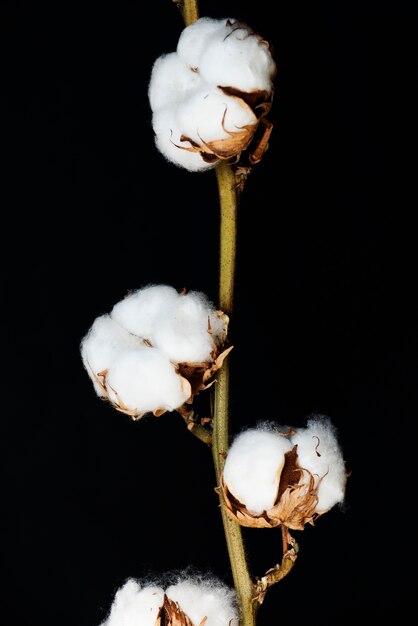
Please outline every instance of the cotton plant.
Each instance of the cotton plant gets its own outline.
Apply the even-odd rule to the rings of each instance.
[[[103,626],[256,626],[258,611],[269,589],[290,573],[300,552],[294,534],[316,524],[324,514],[344,503],[348,473],[335,425],[327,415],[310,415],[304,427],[284,426],[270,419],[237,433],[230,443],[229,422],[229,375],[230,359],[229,322],[233,315],[238,203],[247,179],[268,148],[273,127],[267,118],[273,102],[276,67],[270,43],[239,18],[199,16],[197,0],[176,0],[186,24],[179,36],[176,48],[158,57],[151,67],[148,94],[155,145],[169,166],[177,166],[193,173],[215,171],[219,194],[220,217],[219,293],[216,305],[204,292],[181,290],[166,284],[145,284],[138,287],[94,320],[81,341],[81,358],[97,395],[119,411],[137,420],[147,415],[161,416],[164,412],[181,414],[191,432],[211,449],[222,518],[233,583],[233,588],[208,573],[198,577],[185,575],[168,584],[129,578],[116,593]],[[241,528],[281,530],[282,552],[263,576],[251,574]],[[193,408],[196,395],[207,392],[212,394],[212,416],[199,419]]]

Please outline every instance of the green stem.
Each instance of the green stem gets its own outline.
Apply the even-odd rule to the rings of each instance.
[[[219,308],[230,317],[233,308],[236,255],[237,221],[237,210],[238,202],[236,180],[232,167],[224,162],[220,162],[216,167],[216,171],[220,204],[220,244],[219,287]],[[254,600],[254,591],[248,567],[240,525],[229,518],[224,508],[221,506],[223,524],[232,573],[240,609],[240,626],[255,626],[257,604]],[[229,359],[226,359],[218,373],[215,385],[212,445],[212,449],[217,485],[219,485],[229,444]],[[174,0],[181,9],[185,25],[190,25],[199,18],[198,0]]]
[[[199,18],[198,0],[173,0],[175,4],[179,7],[182,13],[185,24],[187,26],[191,24]]]
[[[216,168],[220,205],[220,261],[219,292],[219,308],[230,317],[233,308],[237,229],[237,197],[235,176],[231,166],[221,161]],[[255,618],[256,604],[253,599],[253,587],[248,568],[242,535],[241,528],[237,523],[229,518],[221,502],[221,509],[225,535],[234,583],[240,607],[241,619],[240,626],[255,626]],[[229,358],[227,357],[218,373],[215,385],[212,445],[212,450],[217,482],[219,486],[229,444]]]

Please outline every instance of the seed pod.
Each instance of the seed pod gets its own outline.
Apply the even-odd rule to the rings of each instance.
[[[297,453],[297,446],[294,446],[291,451],[285,453],[285,461],[281,472],[276,499],[273,506],[259,514],[255,514],[249,511],[246,505],[238,500],[231,492],[222,475],[218,491],[222,498],[222,505],[226,510],[229,516],[243,526],[257,528],[272,528],[282,525],[294,530],[303,530],[306,523],[314,524],[314,520],[320,516],[315,511],[318,500],[317,491],[321,478],[312,475],[307,469],[299,467]]]
[[[215,20],[202,17],[184,29],[180,36],[176,52],[160,56],[153,65],[148,92],[152,114],[152,123],[157,147],[168,160],[191,171],[203,171],[213,168],[220,161],[224,160],[237,165],[251,166],[259,162],[267,148],[273,125],[264,117],[269,113],[273,98],[273,80],[277,71],[270,45],[247,24],[233,19]]]

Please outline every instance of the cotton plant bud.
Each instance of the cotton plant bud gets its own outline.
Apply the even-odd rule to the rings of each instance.
[[[98,395],[106,399],[118,410],[138,419],[147,413],[159,415],[167,411],[177,410],[185,417],[189,416],[194,396],[211,384],[211,378],[222,365],[224,359],[233,347],[226,347],[228,317],[216,309],[204,293],[196,291],[180,292],[168,285],[148,285],[129,294],[114,306],[110,313],[97,318],[81,343],[82,360]]]
[[[238,163],[242,154],[248,156],[249,163],[254,164],[260,160],[266,149],[272,126],[265,118],[270,109],[273,96],[273,84],[276,68],[269,45],[247,25],[234,19],[224,19],[200,18],[181,32],[176,51],[160,56],[153,65],[148,90],[156,146],[168,161],[192,171],[203,171],[213,168],[221,159]],[[258,145],[254,145],[256,132],[261,123],[265,128]]]
[[[238,435],[233,442],[227,456],[218,491],[222,497],[223,505],[230,517],[242,525],[250,527],[270,528],[282,525],[293,530],[303,530],[306,523],[314,524],[315,520],[337,503],[341,503],[344,498],[347,474],[341,450],[337,442],[335,430],[328,417],[318,416],[309,420],[306,429],[280,431],[280,427],[274,428],[270,425],[248,430]]]
[[[190,578],[169,586],[166,590],[161,586],[143,583],[130,579],[117,591],[108,616],[100,626],[238,626],[238,619],[235,592],[219,581],[214,579],[203,581]]]

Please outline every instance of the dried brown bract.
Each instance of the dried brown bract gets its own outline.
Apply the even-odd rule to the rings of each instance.
[[[198,624],[194,624],[191,620],[181,609],[178,603],[168,598],[165,593],[163,604],[160,609],[156,621],[155,626],[203,626],[207,620],[205,616]]]
[[[281,473],[276,500],[273,507],[258,515],[251,513],[244,504],[239,501],[229,490],[222,477],[220,487],[216,489],[222,498],[222,505],[226,510],[229,516],[243,526],[257,528],[274,528],[282,525],[290,529],[303,530],[306,523],[313,524],[320,515],[315,512],[318,501],[318,489],[321,479],[298,465],[297,446],[295,445],[291,451],[285,453],[285,462]]]

